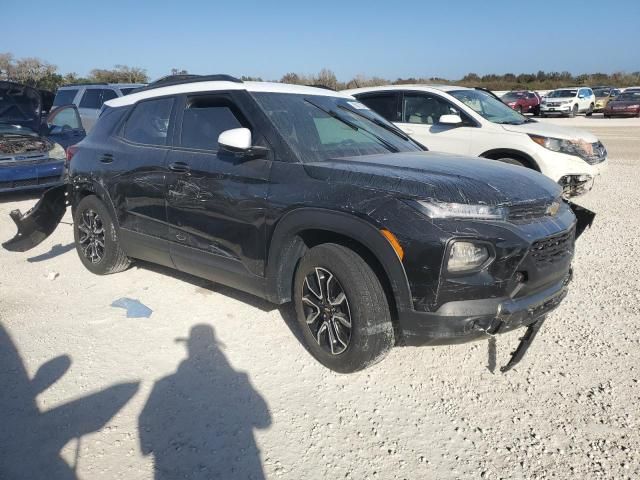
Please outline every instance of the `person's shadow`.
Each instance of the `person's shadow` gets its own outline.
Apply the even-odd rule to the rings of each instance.
[[[203,324],[192,327],[187,343],[188,356],[178,367],[176,372],[157,381],[139,418],[139,431],[142,454],[154,456],[155,480],[190,479],[264,479],[260,457],[260,453],[254,438],[254,428],[263,429],[271,425],[270,411],[264,400],[252,386],[246,374],[234,370],[223,354],[217,341],[212,327]]]
[[[76,456],[73,468],[60,457],[60,450],[75,437],[79,443],[82,436],[99,430],[131,399],[138,389],[138,383],[125,383],[112,386],[96,393],[79,398],[49,410],[41,411],[36,402],[36,396],[46,390],[64,375],[71,365],[71,359],[66,355],[59,356],[43,364],[31,380],[28,375],[17,349],[5,328],[0,322],[0,479],[21,480],[31,480],[45,478],[49,480],[71,480],[76,478],[75,471],[79,460],[80,444],[76,444]]]

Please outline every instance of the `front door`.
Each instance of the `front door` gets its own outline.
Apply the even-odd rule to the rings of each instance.
[[[403,94],[402,107],[402,119],[397,124],[403,131],[424,145],[431,151],[438,151],[465,155],[470,153],[471,132],[474,127],[472,121],[458,108],[444,99],[434,94],[421,92],[412,92]],[[440,117],[446,114],[452,114],[459,115],[464,122],[460,125],[447,125],[439,123]]]
[[[233,286],[237,279],[249,276],[257,280],[264,273],[265,239],[264,221],[267,189],[271,163],[270,159],[244,159],[219,149],[217,140],[221,132],[231,129],[245,127],[252,131],[253,145],[267,146],[266,141],[258,132],[254,124],[250,123],[240,106],[246,92],[186,95],[181,100],[181,106],[172,148],[167,157],[168,170],[166,196],[171,256],[177,268],[216,281],[222,276],[227,284]]]

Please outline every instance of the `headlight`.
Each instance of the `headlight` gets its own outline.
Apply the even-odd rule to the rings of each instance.
[[[495,220],[506,220],[509,210],[505,207],[483,205],[481,204],[464,204],[429,201],[417,201],[424,213],[431,218],[457,218],[472,219]]]
[[[478,269],[484,265],[489,260],[490,256],[488,249],[485,245],[467,241],[454,241],[451,245],[449,251],[449,256],[446,269],[450,272],[460,272]]]
[[[50,159],[59,160],[66,160],[66,153],[64,149],[60,144],[54,142],[53,146],[49,152],[49,157]]]
[[[583,159],[589,158],[594,155],[594,148],[592,144],[581,140],[572,140],[560,139],[529,134],[530,138],[536,143],[541,146],[552,151],[577,156]]]
[[[565,105],[571,104],[574,101],[570,100],[568,101],[563,101],[562,104]]]

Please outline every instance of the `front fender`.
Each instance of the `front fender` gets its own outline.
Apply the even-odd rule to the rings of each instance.
[[[33,248],[38,245],[53,233],[63,217],[65,213],[68,203],[67,184],[46,190],[36,205],[24,214],[17,209],[10,212],[10,216],[16,225],[18,230],[17,234],[10,240],[6,241],[2,245],[6,250],[16,252],[24,252]]]
[[[327,209],[303,207],[294,209],[283,216],[276,225],[270,241],[266,273],[268,282],[271,287],[270,298],[277,303],[289,300],[293,276],[298,259],[302,252],[296,241],[298,233],[307,230],[322,230],[338,234],[352,239],[364,246],[374,255],[385,271],[399,310],[411,309],[411,298],[406,273],[400,260],[388,241],[373,224],[352,214]]]

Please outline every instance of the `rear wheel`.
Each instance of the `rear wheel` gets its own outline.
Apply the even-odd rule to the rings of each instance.
[[[294,282],[294,299],[297,317],[307,350],[321,363],[329,369],[342,373],[348,373],[363,369],[380,361],[394,345],[394,335],[389,307],[385,293],[377,276],[365,261],[352,250],[337,244],[323,244],[310,249],[302,258],[296,271]]]
[[[104,204],[93,194],[82,199],[74,210],[74,236],[77,253],[85,267],[93,273],[102,275],[120,272],[128,268],[130,264],[130,260],[119,245],[117,231],[112,218]]]
[[[517,106],[517,108],[516,109],[519,114],[523,114],[523,111],[522,106]]]
[[[536,116],[542,116],[540,110],[540,106],[538,105],[534,107],[533,111],[533,115]]]

